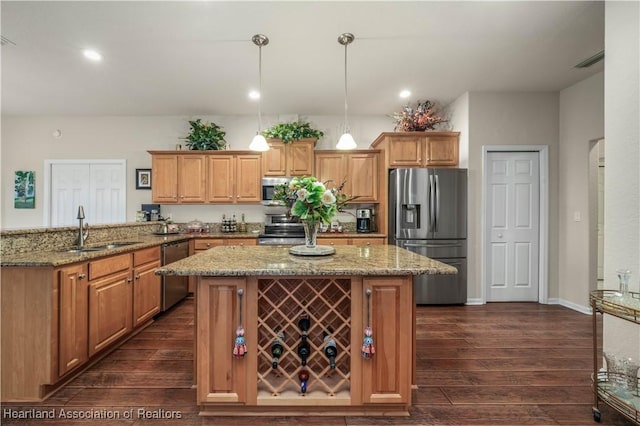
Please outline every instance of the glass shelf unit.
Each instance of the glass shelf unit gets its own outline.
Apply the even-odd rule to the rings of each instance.
[[[592,376],[594,383],[594,405],[592,409],[594,418],[598,423],[602,418],[597,404],[601,401],[636,424],[640,426],[640,396],[637,385],[633,392],[612,385],[618,381],[614,374],[598,370],[597,313],[611,315],[636,324],[640,326],[640,293],[630,292],[624,298],[620,292],[613,290],[594,290],[589,297],[592,309],[593,327],[593,359],[594,371]]]

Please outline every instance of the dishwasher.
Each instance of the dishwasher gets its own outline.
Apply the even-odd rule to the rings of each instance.
[[[162,276],[162,311],[164,312],[186,297],[188,293],[189,276]],[[162,245],[162,266],[166,265],[185,258],[189,256],[189,245],[188,241],[179,241],[177,242],[166,243]]]

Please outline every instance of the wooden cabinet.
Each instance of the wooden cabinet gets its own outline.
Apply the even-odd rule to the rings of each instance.
[[[384,150],[385,168],[415,167],[458,167],[459,157],[459,132],[427,132],[383,132],[373,143],[371,147]]]
[[[328,186],[338,186],[344,181],[343,193],[359,197],[353,202],[377,202],[379,197],[379,151],[365,150],[367,151],[348,151],[350,152],[327,150],[329,151],[316,151],[315,160],[315,175],[321,182],[332,181]]]
[[[213,154],[208,156],[208,167],[209,173],[207,181],[207,202],[214,203],[234,204],[239,203],[259,203],[261,199],[261,166],[262,158],[260,154],[239,153],[233,154]]]
[[[278,139],[268,139],[270,150],[262,153],[262,170],[264,176],[309,176],[313,174],[314,170],[314,149],[317,139],[303,139],[287,144]]]
[[[411,400],[413,338],[412,334],[413,324],[412,315],[413,311],[411,291],[412,277],[363,277],[363,284],[364,290],[371,289],[370,304],[370,314],[364,308],[362,321],[367,325],[367,315],[370,315],[371,327],[373,331],[376,353],[374,357],[362,361],[362,398],[364,403],[378,404],[397,403],[409,404]]]
[[[87,263],[81,263],[62,268],[58,271],[59,289],[59,314],[58,357],[58,378],[85,363],[88,358],[88,292]]]
[[[238,325],[239,305],[238,289],[243,289],[245,306],[244,315],[248,315],[248,311],[253,311],[255,306],[255,294],[247,292],[244,278],[218,278],[214,279],[202,278],[198,284],[197,292],[198,298],[197,306],[196,353],[200,355],[196,357],[197,385],[197,403],[244,403],[247,397],[248,363],[253,355],[242,358],[234,358],[232,354],[232,345],[236,337],[235,330]],[[254,355],[256,336],[252,335],[246,345],[252,345]],[[254,331],[256,326],[244,321],[244,329]],[[255,374],[251,379],[255,385]]]
[[[207,176],[206,165],[206,156],[202,154],[152,154],[152,201],[161,204],[204,203],[206,199],[206,182]]]
[[[130,332],[132,328],[132,301],[131,254],[127,253],[89,262],[89,356],[93,355]]]
[[[160,266],[160,247],[153,247],[135,252],[134,251],[133,288],[133,328],[137,327],[143,324],[149,320],[156,314],[160,312],[161,306],[161,277],[155,274],[155,269]]]

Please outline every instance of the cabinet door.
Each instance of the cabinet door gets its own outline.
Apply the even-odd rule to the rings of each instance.
[[[236,163],[235,186],[235,197],[234,202],[239,203],[259,203],[261,200],[261,180],[262,176],[261,167],[261,155],[257,154],[248,154],[246,155],[237,155],[235,159]]]
[[[141,266],[134,269],[133,290],[133,326],[134,328],[144,323],[160,312],[161,298],[161,277],[155,274],[155,269],[161,266],[159,260],[158,261]]]
[[[208,201],[215,203],[232,203],[234,199],[234,191],[233,182],[235,175],[235,165],[233,155],[210,155],[208,159],[208,170],[209,174],[208,183]]]
[[[374,357],[362,360],[362,380],[363,402],[368,403],[411,403],[411,376],[413,348],[412,327],[412,277],[376,277],[363,279],[363,290],[371,289],[370,320],[376,353]],[[366,325],[367,307],[363,311],[363,321]],[[365,304],[366,298],[362,297]]]
[[[318,180],[322,182],[327,182],[327,187],[331,188],[335,186],[339,186],[347,177],[346,156],[342,153],[316,153],[315,160],[315,175]],[[344,192],[348,193],[346,187]],[[348,181],[346,185],[350,185]]]
[[[378,153],[359,153],[357,154],[348,154],[347,161],[347,183],[345,191],[348,195],[359,197],[355,202],[370,201],[378,201],[378,185],[378,165],[379,157]]]
[[[267,141],[271,149],[262,153],[262,172],[264,176],[287,176],[286,161],[286,146],[280,139],[271,139]]]
[[[303,140],[295,141],[288,145],[287,162],[287,168],[290,176],[311,176],[314,172],[314,148],[316,140],[314,139],[305,139]]]
[[[88,358],[88,295],[87,264],[67,266],[59,271],[59,334],[58,338],[59,352],[58,378],[86,362]]]
[[[180,203],[204,203],[206,200],[206,181],[207,177],[206,168],[206,157],[203,155],[179,155],[178,177],[179,187],[178,194]]]
[[[459,143],[457,134],[454,135],[434,136],[427,135],[425,144],[426,158],[425,166],[444,166],[457,167],[459,159],[458,148]]]
[[[164,155],[156,154],[152,156],[152,200],[154,203],[167,204],[173,204],[178,203],[178,155]]]
[[[197,285],[197,310],[198,326],[196,330],[196,353],[204,355],[197,357],[197,403],[217,402],[226,403],[244,403],[246,400],[248,363],[257,363],[257,350],[248,341],[257,342],[256,336],[250,336],[258,326],[244,323],[249,351],[244,358],[234,358],[232,353],[239,312],[238,289],[242,288],[245,294],[243,311],[246,318],[250,306],[254,306],[255,300],[249,301],[250,293],[247,289],[243,278],[202,277]],[[255,372],[252,378],[255,387]]]
[[[409,133],[407,134],[390,136],[388,149],[389,167],[420,167],[423,163],[423,154],[424,134],[417,134]]]
[[[128,270],[89,283],[89,355],[91,356],[126,334],[132,329],[132,289],[130,271]]]

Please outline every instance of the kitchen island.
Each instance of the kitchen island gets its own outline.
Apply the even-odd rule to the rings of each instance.
[[[291,415],[407,415],[411,402],[411,387],[415,380],[415,305],[413,301],[412,276],[422,274],[453,274],[457,272],[453,267],[394,246],[338,246],[334,255],[314,257],[290,255],[287,247],[241,246],[217,247],[160,268],[155,273],[167,275],[192,275],[197,277],[196,295],[195,372],[197,399],[202,415],[248,415],[280,413]],[[373,352],[365,335],[365,328],[370,328],[375,355],[364,357],[363,353]]]

